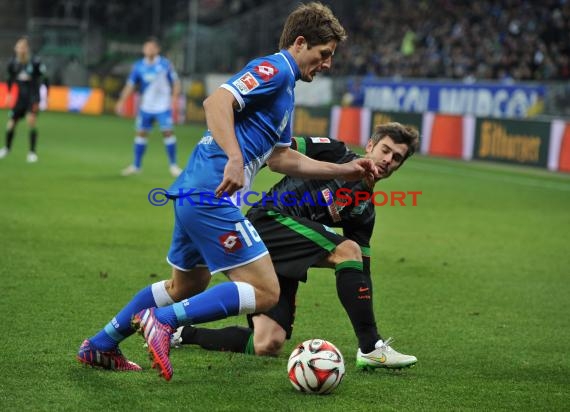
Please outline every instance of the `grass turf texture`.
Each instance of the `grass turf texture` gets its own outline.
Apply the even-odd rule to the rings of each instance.
[[[86,117],[69,114],[44,113],[39,120],[39,163],[24,163],[28,145],[26,124],[19,124],[12,154],[0,161],[0,267],[3,332],[0,341],[0,410],[329,410],[507,410],[566,410],[569,398],[570,362],[568,355],[570,299],[569,265],[570,225],[570,180],[568,176],[482,163],[467,163],[421,157],[412,158],[393,178],[377,185],[376,190],[422,190],[417,207],[379,207],[372,248],[377,320],[384,336],[396,336],[395,349],[418,356],[418,366],[401,372],[361,373],[354,368],[356,341],[336,295],[332,271],[312,270],[308,284],[300,286],[295,334],[279,358],[259,358],[238,354],[208,352],[194,347],[172,352],[175,375],[169,384],[159,379],[149,365],[140,336],[130,338],[121,346],[128,357],[146,368],[143,373],[115,373],[80,367],[74,356],[82,340],[98,331],[141,287],[170,275],[164,258],[171,238],[172,207],[152,207],[146,198],[150,189],[171,184],[162,141],[154,130],[140,176],[121,178],[118,172],[131,161],[133,122],[113,117]],[[340,387],[330,396],[308,396],[295,392],[286,377],[286,360],[294,344],[313,337],[323,337],[338,346],[345,356],[347,373]],[[176,128],[182,166],[202,129],[186,126]],[[280,176],[264,170],[258,177],[254,188],[260,191],[269,187]],[[232,318],[216,325],[244,324],[244,319]],[[219,274],[213,282],[225,280]]]

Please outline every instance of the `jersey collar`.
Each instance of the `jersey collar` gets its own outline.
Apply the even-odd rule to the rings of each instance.
[[[280,54],[284,56],[290,68],[293,75],[294,75],[295,81],[299,80],[301,76],[301,73],[297,64],[295,60],[291,55],[286,49],[282,49],[278,54]]]
[[[156,64],[160,62],[161,58],[160,54],[159,56],[158,54],[152,61],[148,59],[145,57],[143,57],[143,60],[145,64],[151,66]]]

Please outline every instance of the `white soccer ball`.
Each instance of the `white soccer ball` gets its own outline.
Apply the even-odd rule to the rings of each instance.
[[[296,389],[302,392],[321,394],[326,394],[331,392],[339,385],[345,374],[345,367],[343,357],[340,351],[331,343],[325,340],[319,339],[312,339],[303,342],[295,347],[289,358],[287,368],[289,380]]]

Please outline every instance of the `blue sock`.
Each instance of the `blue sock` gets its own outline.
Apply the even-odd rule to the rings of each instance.
[[[190,298],[166,307],[158,308],[155,313],[158,320],[162,323],[166,323],[175,328],[181,325],[198,324],[217,320],[243,313],[253,313],[255,310],[255,294],[254,289],[251,285],[241,282],[226,282],[217,285],[201,293]]]
[[[166,151],[168,156],[170,166],[171,165],[175,165],[176,163],[176,152],[177,148],[176,143],[176,137],[173,135],[164,139],[164,143]]]
[[[131,327],[131,319],[134,314],[144,309],[153,307],[162,306],[174,303],[167,293],[163,282],[159,282],[148,286],[139,291],[127,305],[100,331],[88,340],[98,349],[104,351],[110,350],[117,347],[118,343],[134,333],[134,331]]]
[[[147,144],[147,139],[139,136],[137,136],[134,140],[134,160],[133,164],[135,167],[140,169],[142,164],[142,159],[146,150]]]

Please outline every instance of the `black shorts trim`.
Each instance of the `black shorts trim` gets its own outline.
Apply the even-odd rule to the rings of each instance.
[[[341,243],[348,239],[324,225],[305,218],[287,215],[271,210],[252,208],[247,214],[247,218],[251,221],[268,249],[277,274],[286,278],[302,281],[306,281],[307,271],[310,267],[315,265],[333,251]]]

